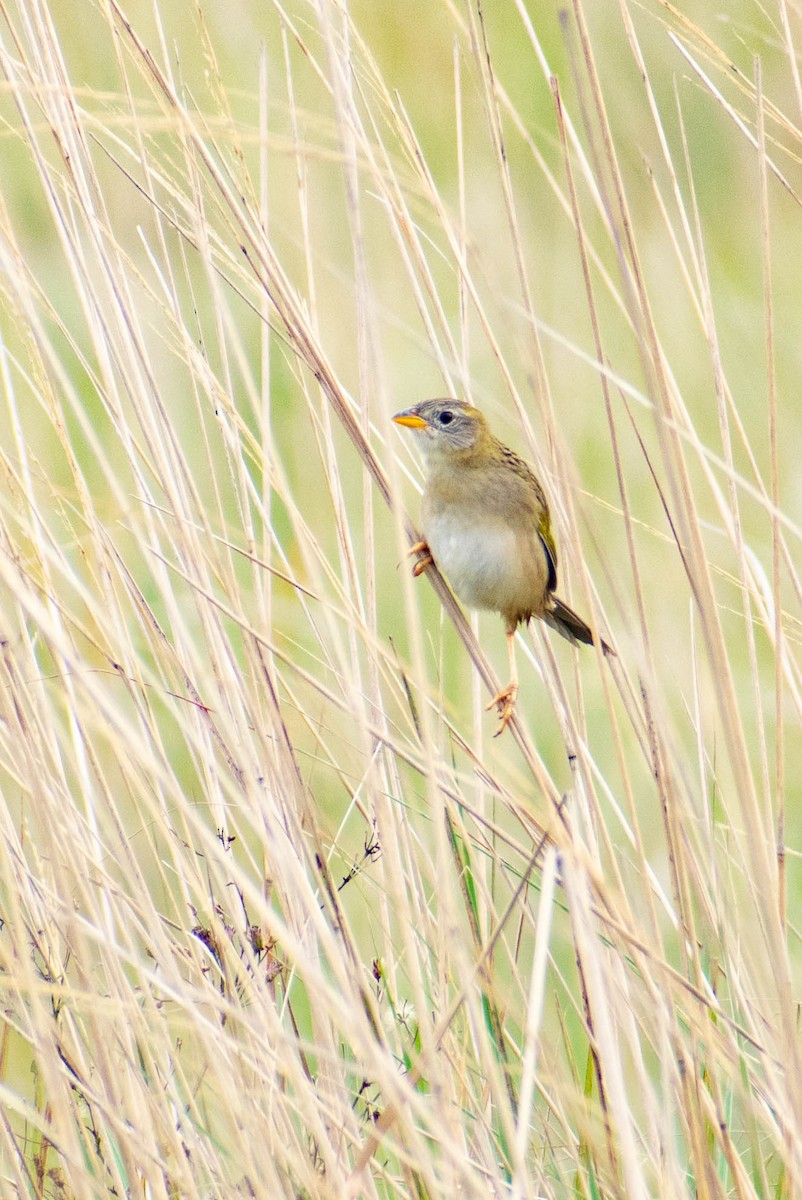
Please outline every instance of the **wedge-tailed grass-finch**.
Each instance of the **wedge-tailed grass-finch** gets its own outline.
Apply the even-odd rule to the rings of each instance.
[[[395,415],[392,420],[415,431],[426,462],[427,474],[422,503],[421,523],[424,539],[411,549],[420,555],[413,569],[417,577],[433,562],[444,572],[458,597],[469,607],[499,612],[505,622],[511,681],[486,707],[499,709],[500,722],[497,735],[505,729],[513,714],[518,687],[513,640],[518,626],[536,616],[574,644],[598,642],[606,654],[615,653],[570,607],[557,597],[557,554],[544,490],[530,466],[494,436],[483,414],[470,404],[454,399],[430,399]]]

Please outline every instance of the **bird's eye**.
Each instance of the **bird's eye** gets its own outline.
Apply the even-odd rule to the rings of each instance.
[[[453,421],[454,417],[452,411],[446,410],[439,414],[438,420],[441,425],[449,425]]]

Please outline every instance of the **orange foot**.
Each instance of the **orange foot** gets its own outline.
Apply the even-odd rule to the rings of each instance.
[[[418,577],[435,563],[428,545],[424,539],[415,543],[408,552],[410,556],[421,552],[424,556],[414,563],[412,572],[414,577]]]
[[[494,736],[498,737],[506,728],[514,715],[515,703],[519,686],[517,681],[512,681],[487,704],[486,711],[496,707],[499,713],[499,726]]]

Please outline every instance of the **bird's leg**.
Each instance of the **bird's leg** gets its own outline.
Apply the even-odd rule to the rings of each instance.
[[[408,552],[409,555],[421,554],[425,555],[414,563],[412,572],[414,577],[418,577],[431,566],[435,563],[429,547],[425,539],[415,543]]]
[[[494,736],[499,736],[506,728],[513,716],[518,687],[517,673],[515,659],[515,629],[506,631],[509,662],[510,678],[510,683],[494,697],[486,707],[486,712],[495,707],[499,710],[499,726]]]

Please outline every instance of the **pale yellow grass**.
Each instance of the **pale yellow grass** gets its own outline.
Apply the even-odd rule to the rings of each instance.
[[[339,3],[120,8],[25,0],[2,7],[0,540],[0,966],[3,986],[1,1192],[23,1196],[514,1198],[795,1195],[802,1166],[802,1077],[797,1026],[800,742],[798,300],[800,153],[799,14],[786,3],[687,17],[668,5],[573,4],[562,16],[521,3],[347,7]],[[573,651],[537,629],[521,636],[522,686],[517,720],[500,740],[484,707],[504,660],[500,621],[465,618],[436,571],[415,582],[404,559],[415,529],[419,464],[389,415],[428,394],[469,395],[537,466],[553,499],[564,590],[617,647],[617,658]]]

